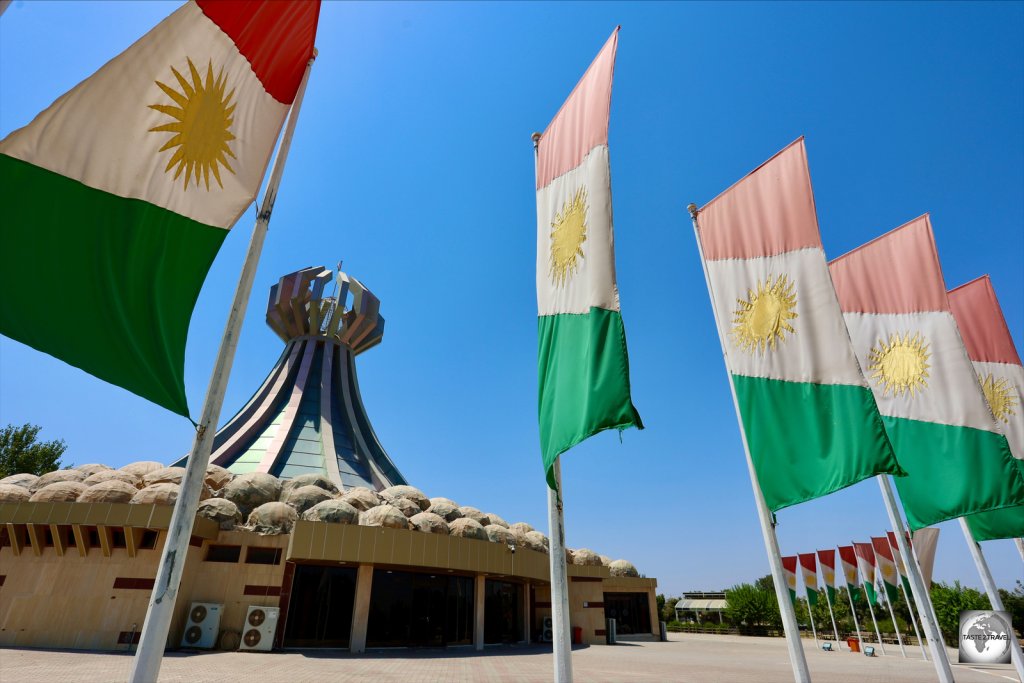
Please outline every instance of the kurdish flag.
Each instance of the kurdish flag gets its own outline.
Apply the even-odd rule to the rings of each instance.
[[[750,452],[767,505],[773,511],[828,494],[880,473],[902,474],[849,339],[828,270],[820,240],[803,138],[794,142],[700,210],[698,233],[718,326],[722,332],[725,358],[732,379]]]
[[[860,594],[856,553],[853,546],[839,546],[838,550],[847,589],[850,594],[852,600],[855,602],[859,601]]]
[[[1021,399],[1024,394],[1024,370],[989,277],[984,276],[948,292],[950,307],[990,409],[1007,439],[1011,452],[1020,463],[1024,459],[1024,410]],[[1024,507],[1015,506],[971,515],[966,518],[973,536],[977,541],[1019,537],[1024,536]]]
[[[796,576],[798,556],[781,557],[783,572],[790,594],[791,600],[795,605],[796,599],[797,578]]]
[[[888,599],[891,604],[898,600],[899,594],[899,577],[894,556],[887,537],[872,537],[871,542]]]
[[[878,601],[875,589],[875,579],[876,559],[871,543],[860,543],[854,542],[853,546],[855,550],[858,567],[871,604],[878,604]]]
[[[805,554],[799,554],[799,560],[804,581],[805,588],[809,605],[813,607],[817,602],[817,575],[816,558],[815,553],[807,553]]]
[[[537,156],[537,257],[539,420],[542,452],[549,485],[554,488],[553,466],[558,456],[588,437],[607,429],[644,428],[640,416],[631,401],[627,350],[615,274],[608,138],[610,100],[618,34],[617,27],[539,140]]]
[[[229,229],[254,200],[281,127],[312,54],[320,2],[217,2],[201,0],[183,5],[142,38],[41,112],[31,123],[0,140],[0,203],[4,208],[4,226],[0,234],[0,288],[8,294],[0,311],[0,332],[187,417],[183,375],[186,338],[193,307],[208,270]],[[50,306],[32,291],[42,277],[58,277],[73,293],[66,305]]]
[[[828,597],[830,603],[834,603],[836,599],[835,572],[835,549],[818,550],[817,553],[823,580],[825,584]]]
[[[1015,460],[988,406],[959,334],[950,308],[929,220],[926,214],[830,263],[832,276],[857,355],[868,375],[896,453],[909,476],[895,480],[912,530],[948,519],[1024,503],[1024,475],[1021,463]]]
[[[888,543],[904,588],[907,595],[911,595],[912,591],[909,581],[907,569],[899,550],[897,539],[894,532],[888,530],[887,535]],[[908,536],[907,543],[910,544],[910,539]]]

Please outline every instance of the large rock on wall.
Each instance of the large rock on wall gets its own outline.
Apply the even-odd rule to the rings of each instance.
[[[399,509],[406,517],[410,518],[422,512],[423,512],[417,504],[411,500],[406,498],[394,498],[389,501],[389,504]]]
[[[166,467],[152,471],[143,476],[143,482],[144,486],[160,483],[171,483],[181,485],[182,480],[186,472],[185,468],[181,467]]]
[[[522,538],[526,547],[539,552],[548,553],[548,540],[546,536],[537,531],[529,531],[521,536],[517,536],[517,538]]]
[[[0,503],[5,502],[22,502],[29,501],[32,494],[27,487],[17,485],[8,483],[0,483]]]
[[[462,513],[457,505],[453,502],[447,499],[433,498],[430,507],[427,511],[442,517],[448,523],[452,522],[462,517]]]
[[[211,463],[207,468],[204,481],[211,490],[215,492],[219,491],[228,483],[233,479],[235,475],[225,468]]]
[[[412,516],[409,521],[413,528],[421,532],[426,533],[449,534],[449,527],[446,521],[440,516],[434,513],[428,512],[420,512]]]
[[[247,519],[253,510],[266,503],[279,501],[282,486],[278,479],[266,473],[258,472],[252,472],[237,476],[224,486],[220,496],[235,503],[243,517]]]
[[[385,503],[378,506],[374,507],[360,515],[360,524],[364,526],[371,526],[404,529],[409,529],[409,520],[399,509],[389,504]]]
[[[251,530],[262,535],[274,535],[291,533],[298,516],[294,508],[282,502],[273,501],[262,504],[252,511],[248,518],[247,527]]]
[[[81,483],[90,487],[100,483],[111,481],[120,481],[130,485],[137,489],[143,488],[143,482],[141,478],[131,473],[120,470],[108,469],[91,474]]]
[[[592,550],[584,548],[574,550],[573,557],[573,564],[580,566],[601,566],[602,562],[600,556]]]
[[[490,525],[497,525],[502,527],[506,529],[510,529],[510,525],[502,518],[494,513],[489,512],[484,514],[489,518]]]
[[[36,489],[32,494],[30,498],[30,502],[74,502],[87,489],[84,485],[77,481],[56,481],[45,486]]]
[[[129,502],[135,504],[174,505],[177,499],[179,492],[179,485],[167,482],[163,482],[148,486],[136,492]]]
[[[303,513],[302,519],[312,521],[320,521],[329,523],[348,524],[358,524],[360,514],[358,510],[343,500],[337,499],[330,499],[318,503]]]
[[[142,478],[150,472],[164,468],[164,464],[153,461],[137,461],[124,466],[120,468],[123,471],[128,472]]]
[[[481,540],[488,540],[488,536],[483,525],[471,518],[463,517],[449,524],[449,532],[451,536],[476,539]]]
[[[530,524],[523,522],[518,522],[510,525],[510,531],[517,535],[522,535],[535,530]]]
[[[8,476],[0,480],[0,484],[17,485],[30,490],[34,484],[39,479],[38,475],[27,473],[17,473]]]
[[[619,559],[612,562],[610,566],[610,572],[612,576],[623,577],[638,577],[639,574],[635,566],[631,563],[623,559]]]
[[[365,487],[354,487],[344,492],[341,499],[358,510],[364,512],[381,504],[381,500],[375,491]]]
[[[478,509],[470,506],[461,506],[459,509],[465,519],[466,518],[472,519],[482,526],[485,526],[491,523],[489,517]]]
[[[212,520],[218,523],[220,529],[227,530],[232,530],[237,526],[242,524],[243,519],[241,514],[236,505],[232,501],[222,498],[210,498],[200,502],[197,511],[197,516]]]
[[[294,508],[299,515],[300,515],[317,504],[326,500],[332,499],[332,494],[328,491],[318,486],[312,485],[305,485],[292,488],[288,492],[284,494],[284,502]]]
[[[284,482],[282,486],[282,496],[286,496],[292,489],[304,486],[316,486],[328,492],[333,496],[339,493],[339,489],[326,475],[317,473],[311,473],[298,476]]]
[[[508,529],[500,525],[495,524],[491,524],[483,527],[489,541],[509,545],[515,544],[515,537]]]
[[[109,471],[113,469],[106,465],[100,464],[82,464],[84,465],[79,465],[73,468],[84,473],[87,477],[98,472],[105,471]]]
[[[34,482],[30,488],[33,492],[37,491],[51,484],[61,482],[81,482],[87,477],[86,473],[72,469],[66,469],[49,472],[42,475]]]
[[[78,498],[76,502],[89,503],[129,503],[138,491],[135,485],[116,479],[110,479],[89,486]]]
[[[411,501],[417,505],[421,511],[426,511],[430,507],[431,503],[422,491],[414,487],[406,485],[397,485],[383,489],[380,493],[381,498],[392,504],[394,499],[399,498],[403,498]]]

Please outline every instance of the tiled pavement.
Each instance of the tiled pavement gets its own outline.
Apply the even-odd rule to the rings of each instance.
[[[525,683],[551,681],[552,663],[550,647],[526,646],[517,647],[499,646],[477,653],[469,649],[372,651],[355,657],[339,651],[288,651],[269,653],[214,652],[204,653],[170,653],[164,661],[159,682],[199,683],[232,681],[285,683],[362,681],[375,683],[504,682]],[[672,634],[668,643],[649,642],[578,648],[572,655],[576,682],[764,683],[793,681],[783,639]],[[0,648],[0,683],[40,682],[47,683],[109,683],[126,680],[131,661],[126,654]],[[920,650],[908,651],[908,659],[901,658],[898,648],[890,648],[888,657],[869,658],[847,652],[825,653],[814,649],[811,641],[804,642],[813,680],[828,683],[915,683],[935,680],[933,666],[921,660]],[[957,683],[999,683],[1017,680],[1010,666],[969,668],[953,664]]]

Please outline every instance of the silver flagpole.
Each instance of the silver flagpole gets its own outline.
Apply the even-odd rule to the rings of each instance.
[[[1024,538],[1014,538],[1014,542],[1018,551],[1021,556],[1022,560],[1024,560]]]
[[[876,636],[879,647],[883,655],[886,655],[885,649],[880,634],[873,608],[871,597],[871,593],[867,589],[868,586],[864,572],[860,572],[861,583],[862,587],[865,592],[865,597],[869,608],[869,612],[876,632]],[[855,555],[856,557],[856,544],[854,544]],[[859,565],[860,561],[859,555],[857,558]],[[875,587],[872,582],[872,588],[874,591]]]
[[[158,677],[189,545],[192,529],[231,368],[262,248],[313,62],[317,53],[314,49],[295,96],[259,214],[256,221],[209,384],[203,409],[167,534],[140,639],[129,677],[130,683],[154,683]]]
[[[916,555],[908,541],[903,519],[898,511],[891,483],[887,476],[880,474],[877,478],[888,516],[896,538],[898,548],[906,566],[922,629],[927,640],[938,679],[941,683],[953,683],[954,679],[941,633],[932,606],[930,596],[925,584]]]
[[[983,554],[980,546],[974,538],[964,517],[960,517],[959,522],[969,549],[974,560],[991,604],[993,610],[1004,611],[1004,607],[996,585]],[[1011,659],[1018,676],[1024,683],[1024,655],[1013,628],[1009,628],[1008,633],[1010,641]]]
[[[812,606],[810,602],[808,588],[807,590],[805,586],[805,591],[808,595],[807,601],[808,607],[808,614],[812,629],[812,634],[815,644],[815,649],[819,649],[819,645],[818,638],[816,632],[816,628],[813,616]]]
[[[735,388],[728,367],[726,346],[722,331],[718,324],[717,316],[714,316],[728,378],[753,491],[761,529],[769,561],[777,599],[780,608],[794,679],[798,683],[807,683],[811,680],[801,640],[794,609],[783,570],[780,553],[771,514],[768,508],[754,467],[740,413]],[[698,220],[698,207],[691,203],[687,208],[691,217],[700,258],[713,311],[715,310],[715,300],[700,238]]]
[[[914,629],[915,635],[919,642],[924,661],[928,661],[927,651],[925,645],[925,643],[920,633],[912,604],[911,596],[908,594],[906,586],[904,585],[901,576],[900,588],[902,591],[907,602],[908,612],[910,616],[911,623]],[[896,551],[898,554],[898,547]]]
[[[825,594],[826,599],[829,610],[830,616],[832,622],[837,649],[840,649],[840,641],[831,600],[829,594],[829,586],[826,585]]]
[[[897,637],[898,643],[903,657],[906,658],[907,656],[900,632],[896,621],[891,599],[887,591],[885,579],[884,575],[881,577],[882,589],[885,593],[885,599]]]
[[[852,590],[848,581],[846,581],[845,568],[843,573],[851,609],[851,613],[853,618],[856,631],[856,637],[859,643],[862,643],[861,631],[859,625],[859,623],[856,612],[855,605],[852,595]],[[840,562],[842,562],[842,558],[840,556]],[[859,567],[857,571],[859,575]]]
[[[569,683],[573,680],[571,654],[570,618],[566,559],[564,535],[564,522],[560,462],[557,458],[552,468],[557,490],[547,489],[549,532],[549,556],[550,566],[554,676],[555,683]],[[541,133],[533,133],[532,138],[535,154],[535,181],[537,172],[537,166]]]

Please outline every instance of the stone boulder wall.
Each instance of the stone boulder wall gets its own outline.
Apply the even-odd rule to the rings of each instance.
[[[283,482],[282,489],[282,500],[293,489],[305,486],[316,486],[328,492],[333,496],[339,494],[339,489],[326,475],[317,473],[310,473],[308,474],[300,475],[289,480]]]
[[[530,531],[516,538],[523,538],[524,546],[539,552],[548,553],[548,540],[545,535],[537,531]]]
[[[38,475],[27,473],[20,473],[10,475],[0,480],[0,484],[16,485],[27,489],[31,489],[34,483],[39,479]]]
[[[611,562],[610,567],[610,572],[612,576],[623,577],[639,577],[639,574],[635,566],[631,563],[622,559]]]
[[[463,517],[449,524],[449,532],[451,536],[476,539],[487,541],[488,537],[483,525],[471,518],[467,517]]]
[[[571,566],[573,563],[574,551],[566,546],[565,550],[566,564]]]
[[[443,518],[446,522],[450,523],[463,516],[458,506],[453,502],[447,499],[439,498],[431,498],[431,505],[427,511]]]
[[[139,490],[135,485],[114,478],[91,485],[78,497],[77,502],[86,503],[129,503]]]
[[[305,485],[292,488],[283,494],[284,498],[283,502],[293,507],[300,516],[309,509],[321,502],[332,499],[332,494],[328,491],[318,486],[312,485]]]
[[[603,566],[607,567],[611,567],[612,560],[609,556],[603,555],[599,555],[600,559]]]
[[[220,491],[228,483],[233,479],[235,475],[225,468],[211,463],[207,468],[204,481],[211,490],[215,492]]]
[[[84,464],[72,468],[84,473],[87,477],[98,472],[105,471],[109,471],[113,469],[106,465],[100,464]]]
[[[421,511],[427,511],[431,505],[431,502],[422,491],[414,487],[406,485],[397,485],[386,488],[380,492],[381,498],[392,504],[394,499],[399,498],[403,498],[411,501],[418,506]]]
[[[34,492],[54,483],[65,482],[81,482],[87,477],[86,473],[72,469],[65,469],[63,470],[58,470],[46,473],[41,476],[31,485],[30,490]]]
[[[510,529],[510,525],[502,518],[494,513],[487,512],[486,515],[489,519],[491,525],[497,525],[502,527],[506,529]]]
[[[142,478],[147,474],[153,471],[161,469],[165,467],[162,463],[151,461],[137,461],[124,466],[119,469],[122,471],[128,472]]]
[[[422,512],[423,512],[416,503],[406,498],[395,498],[389,501],[389,504],[399,509],[406,517],[410,518]]]
[[[141,478],[133,474],[124,471],[109,469],[90,474],[82,483],[87,486],[90,487],[100,483],[112,481],[119,481],[130,485],[137,489],[143,488],[143,482]]]
[[[365,487],[354,487],[344,492],[340,499],[344,501],[361,512],[367,511],[381,504],[381,500],[375,491]]]
[[[593,551],[585,548],[574,550],[573,555],[572,563],[579,566],[601,566],[602,564],[601,557]]]
[[[87,489],[81,482],[75,481],[56,481],[35,490],[30,497],[30,502],[74,502]]]
[[[408,518],[397,508],[389,504],[385,503],[372,508],[365,512],[361,513],[359,523],[364,526],[395,528],[398,529],[408,529],[410,525]]]
[[[298,519],[298,514],[293,507],[282,502],[272,501],[263,504],[254,509],[249,515],[247,525],[248,529],[262,535],[275,535],[291,533],[295,523]]]
[[[495,543],[500,543],[506,545],[513,545],[516,543],[514,535],[506,528],[500,525],[491,523],[483,528],[488,540]]]
[[[449,526],[445,520],[437,514],[428,511],[424,512],[420,512],[412,516],[409,521],[413,529],[417,530],[424,533],[449,534],[450,532]]]
[[[168,482],[161,482],[145,487],[137,492],[129,502],[135,504],[175,505],[180,489],[179,485]],[[205,484],[200,491],[200,501],[205,500],[213,496]]]
[[[0,503],[7,502],[22,502],[29,501],[32,494],[27,487],[17,485],[8,483],[0,483]]]
[[[243,517],[247,519],[253,510],[266,503],[279,501],[282,487],[280,481],[275,477],[266,473],[258,472],[253,472],[236,476],[222,488],[220,496],[235,503]]]
[[[510,531],[517,535],[524,535],[529,532],[534,531],[534,528],[530,524],[523,522],[518,522],[510,525]]]
[[[181,485],[182,480],[186,472],[185,468],[181,467],[166,467],[152,471],[143,476],[143,485],[147,486],[158,483],[171,483]]]
[[[489,517],[478,509],[470,506],[462,506],[459,508],[463,518],[468,518],[474,520],[482,526],[488,526],[491,522]]]
[[[242,524],[242,516],[237,506],[232,501],[222,498],[210,498],[200,502],[197,511],[197,516],[212,520],[218,523],[220,529],[225,530],[232,530],[237,526]]]
[[[359,511],[351,505],[341,499],[329,499],[316,504],[302,514],[302,519],[310,521],[320,521],[329,523],[346,524],[359,524]]]

